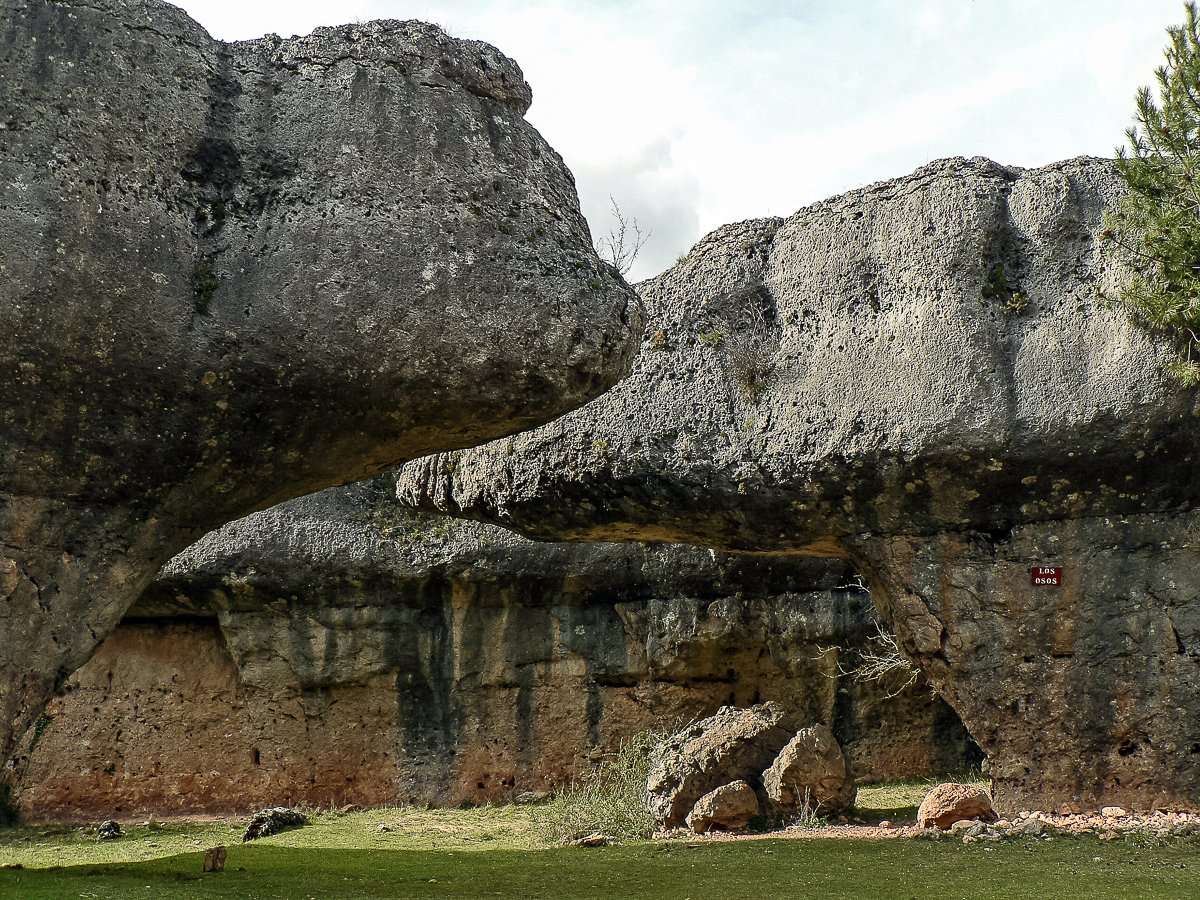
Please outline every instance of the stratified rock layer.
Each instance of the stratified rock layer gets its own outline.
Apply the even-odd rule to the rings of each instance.
[[[0,0],[0,372],[5,373],[0,418],[0,766],[48,697],[92,652],[169,557],[215,526],[280,500],[364,476],[436,449],[466,446],[551,419],[601,392],[624,373],[640,326],[636,297],[593,252],[569,171],[523,116],[532,96],[518,66],[490,45],[450,38],[433,25],[391,21],[319,30],[306,37],[221,44],[175,7],[155,0]]]
[[[29,733],[20,755],[22,810],[34,819],[193,812],[238,812],[273,804],[459,803],[498,800],[559,785],[637,732],[709,715],[719,707],[776,699],[804,721],[829,721],[860,775],[877,780],[961,770],[972,761],[970,743],[955,715],[921,683],[890,697],[905,680],[860,684],[837,671],[852,667],[874,632],[871,604],[838,561],[730,556],[681,546],[546,544],[530,542],[501,529],[397,509],[392,481],[383,478],[290,502],[219,529],[176,559]]]
[[[1026,171],[981,160],[952,159],[802,210],[790,218],[744,222],[714,231],[668,272],[639,286],[651,318],[633,375],[603,398],[540,429],[463,453],[438,455],[406,466],[401,496],[408,504],[493,521],[540,538],[689,541],[728,550],[804,552],[849,557],[869,578],[873,595],[909,653],[958,710],[991,759],[999,808],[1120,805],[1196,808],[1200,800],[1200,648],[1194,511],[1200,503],[1196,394],[1163,374],[1172,350],[1136,327],[1110,302],[1130,271],[1101,241],[1102,211],[1119,197],[1120,183],[1108,161],[1081,159]],[[1032,585],[1028,569],[1036,564],[1064,567],[1061,587]]]

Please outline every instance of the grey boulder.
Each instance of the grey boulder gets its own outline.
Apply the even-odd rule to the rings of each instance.
[[[730,831],[744,829],[760,812],[760,804],[754,788],[746,782],[740,780],[719,787],[701,797],[686,818],[686,825],[694,832],[702,834],[716,829]]]
[[[0,0],[0,246],[0,372],[5,373],[0,420],[0,766],[53,691],[84,662],[166,560],[214,526],[284,499],[362,477],[438,449],[467,446],[542,423],[593,398],[625,374],[641,325],[636,296],[595,254],[564,162],[523,118],[532,96],[517,64],[486,43],[454,39],[424,23],[387,21],[318,30],[306,37],[221,43],[174,6],[154,0]]]
[[[699,799],[719,787],[739,780],[760,787],[762,773],[795,732],[789,716],[778,703],[769,701],[749,708],[723,707],[714,715],[688,726],[669,737],[653,751],[647,783],[648,808],[661,828],[681,826]]]

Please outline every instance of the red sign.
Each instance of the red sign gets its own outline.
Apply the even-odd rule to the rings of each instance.
[[[1035,586],[1061,586],[1063,567],[1038,566],[1031,567],[1031,584]]]

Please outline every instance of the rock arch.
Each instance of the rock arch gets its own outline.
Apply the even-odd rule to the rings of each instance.
[[[685,541],[730,551],[845,555],[870,576],[874,598],[912,656],[989,754],[1000,808],[1093,808],[1108,801],[1136,807],[1196,808],[1200,801],[1200,693],[1195,520],[1198,503],[1196,394],[1162,374],[1169,350],[1131,324],[1109,300],[1129,272],[1101,241],[1102,211],[1120,196],[1120,184],[1108,161],[1082,158],[1026,171],[977,158],[941,160],[913,173],[816,204],[787,219],[752,220],[713,231],[672,269],[638,286],[650,319],[632,377],[590,405],[541,428],[476,449],[426,458],[404,467],[399,497],[411,506],[491,521],[541,539]],[[781,334],[757,385],[738,383],[727,355],[743,345],[706,323],[707,304],[755,294],[760,286],[771,296]],[[1064,567],[1058,588],[1031,585],[1029,568],[1037,564]]]

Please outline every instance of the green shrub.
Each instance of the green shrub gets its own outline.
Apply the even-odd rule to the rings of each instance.
[[[1140,89],[1136,99],[1136,125],[1126,132],[1129,148],[1118,148],[1116,166],[1128,189],[1122,203],[1109,215],[1104,236],[1125,249],[1135,262],[1136,274],[1121,291],[1121,299],[1140,322],[1177,340],[1181,357],[1170,369],[1184,384],[1200,384],[1200,365],[1192,357],[1200,357],[1200,98],[1200,33],[1195,2],[1185,4],[1185,24],[1167,29],[1171,41],[1165,52],[1167,63],[1156,70],[1158,100],[1148,86]]]
[[[615,753],[603,760],[592,770],[558,791],[549,802],[536,809],[533,825],[541,838],[549,842],[568,842],[599,832],[613,840],[626,841],[650,838],[655,829],[655,822],[646,806],[646,788],[652,750],[670,733],[665,730],[651,730],[628,738]]]

